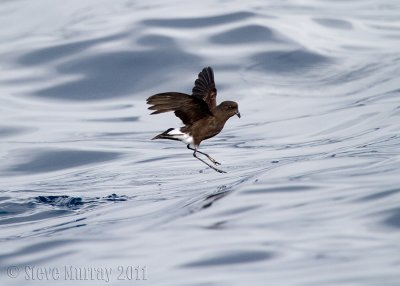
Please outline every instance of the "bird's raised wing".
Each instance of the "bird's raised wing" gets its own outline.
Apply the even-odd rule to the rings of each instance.
[[[175,92],[165,92],[167,93],[162,93],[151,96],[147,99],[147,104],[153,105],[148,108],[150,110],[156,110],[150,114],[164,113],[165,112],[174,111],[175,115],[182,120],[185,125],[189,125],[198,120],[204,117],[208,116],[212,114],[207,104],[202,100],[196,97],[188,95],[183,93]]]
[[[192,96],[201,99],[205,102],[206,102],[210,110],[213,110],[216,106],[216,100],[217,90],[215,86],[213,69],[210,67],[206,67],[199,73],[198,77],[195,82],[195,85],[192,90]]]

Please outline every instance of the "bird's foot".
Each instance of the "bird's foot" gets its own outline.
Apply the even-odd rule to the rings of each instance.
[[[221,165],[221,163],[220,163],[211,157],[208,157],[209,160],[216,165]]]
[[[216,167],[211,167],[212,169],[220,173],[227,173],[227,172],[220,169],[214,168]]]

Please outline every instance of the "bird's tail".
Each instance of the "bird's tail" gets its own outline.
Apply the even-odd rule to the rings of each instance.
[[[180,140],[168,133],[173,130],[174,130],[174,128],[170,128],[168,129],[162,133],[159,134],[150,140],[161,139],[179,140],[178,141]]]

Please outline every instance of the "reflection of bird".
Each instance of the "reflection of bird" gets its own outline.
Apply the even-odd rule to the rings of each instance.
[[[194,151],[193,156],[218,172],[223,173],[224,171],[220,170],[196,156],[196,152],[205,155],[210,161],[216,165],[221,164],[207,154],[197,150],[202,141],[215,136],[222,130],[227,120],[234,115],[240,116],[237,103],[233,101],[225,101],[216,106],[216,100],[217,90],[215,86],[213,71],[211,67],[207,67],[200,72],[192,90],[192,95],[176,92],[170,92],[162,93],[151,96],[147,99],[147,103],[151,105],[150,110],[155,110],[152,114],[174,111],[175,115],[181,119],[184,124],[182,128],[171,128],[156,136],[152,139],[166,139],[182,141],[187,144],[187,148]]]

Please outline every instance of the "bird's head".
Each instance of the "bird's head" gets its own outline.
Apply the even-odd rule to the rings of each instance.
[[[238,109],[238,105],[236,102],[232,101],[225,101],[220,104],[219,103],[218,109],[220,110],[229,117],[236,115],[240,118],[241,117],[240,113]]]

